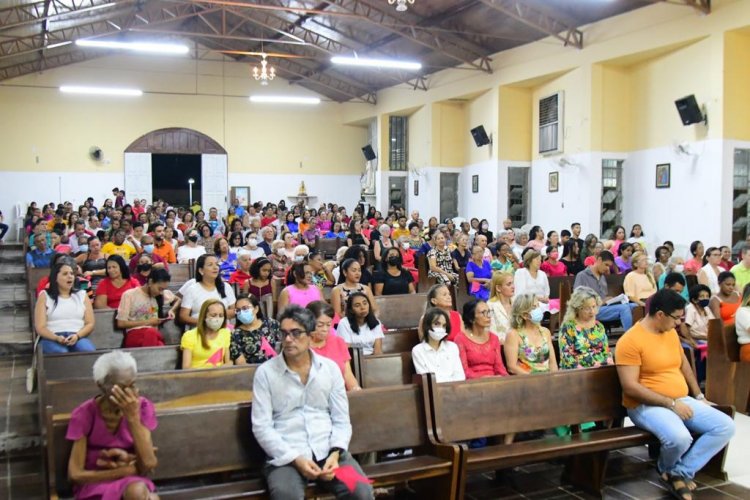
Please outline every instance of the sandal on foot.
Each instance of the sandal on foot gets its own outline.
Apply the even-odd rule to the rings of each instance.
[[[660,476],[661,479],[667,487],[672,496],[679,500],[693,500],[693,492],[689,487],[689,485],[692,481],[682,477],[665,473]],[[681,483],[681,487],[677,485]]]

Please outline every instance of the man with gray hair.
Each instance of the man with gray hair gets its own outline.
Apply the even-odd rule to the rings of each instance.
[[[518,229],[514,229],[515,238],[515,242],[511,248],[518,261],[522,261],[522,254],[525,247],[528,242],[529,238],[528,232]]]
[[[282,353],[259,366],[253,382],[252,431],[269,459],[263,469],[271,498],[282,500],[303,498],[307,481],[314,481],[340,499],[373,499],[373,490],[368,483],[358,482],[353,492],[344,483],[335,477],[335,470],[341,466],[352,466],[361,476],[362,470],[347,450],[352,432],[343,377],[337,365],[329,359],[315,353],[310,349],[311,335],[316,326],[315,316],[308,310],[290,304],[279,316]]]

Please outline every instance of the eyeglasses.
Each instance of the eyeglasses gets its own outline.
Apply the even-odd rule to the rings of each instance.
[[[480,315],[487,317],[490,317],[491,314],[489,310],[485,310],[481,311],[478,311],[477,314]]]
[[[253,307],[251,306],[246,306],[238,309],[241,311],[249,311],[253,309]]]
[[[285,330],[281,329],[279,330],[282,339],[286,339],[286,337],[290,335],[295,339],[299,339],[302,335],[306,333],[304,330],[297,329],[289,330]]]
[[[671,314],[665,313],[667,312],[662,311],[664,314],[672,319],[676,322],[680,322],[682,320],[682,316],[675,316]]]

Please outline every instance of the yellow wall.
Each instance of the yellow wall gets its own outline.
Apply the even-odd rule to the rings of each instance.
[[[431,166],[452,167],[463,167],[465,163],[465,145],[468,134],[468,130],[466,126],[466,111],[463,102],[440,102],[432,105],[432,159]]]
[[[499,108],[498,153],[500,159],[511,161],[531,161],[532,113],[532,91],[528,88],[520,87],[502,86],[499,90]]]
[[[742,32],[730,32],[725,34],[724,41],[724,86],[723,90],[724,106],[724,137],[739,140],[750,140],[750,32],[746,30]]]
[[[498,93],[497,89],[490,89],[490,90],[477,96],[468,102],[466,106],[466,125],[463,132],[465,138],[464,145],[466,153],[466,164],[470,165],[490,160],[492,156],[497,157],[496,148],[498,131],[497,120],[498,98]],[[487,134],[492,136],[494,144],[490,146],[477,147],[473,139],[470,134],[470,129],[478,126],[483,125]]]
[[[432,165],[431,152],[433,138],[431,134],[431,124],[433,111],[430,106],[423,106],[408,116],[408,163],[410,168],[420,168]]]
[[[132,141],[153,130],[168,127],[185,127],[197,130],[213,138],[227,150],[231,172],[295,173],[314,174],[358,174],[361,170],[362,160],[360,148],[367,142],[366,127],[343,125],[342,105],[328,102],[312,107],[288,106],[250,103],[246,96],[261,90],[257,83],[248,81],[248,65],[207,61],[199,62],[160,58],[156,61],[145,58],[120,57],[97,60],[15,80],[0,88],[0,122],[5,124],[0,139],[0,170],[119,172],[123,170],[123,151]],[[77,96],[59,93],[57,87],[62,84],[90,83],[141,88],[147,93],[139,98]],[[276,81],[264,91],[268,93],[303,93],[285,82]],[[88,157],[88,149],[94,145],[101,147],[109,164],[94,164]]]
[[[633,127],[632,116],[631,79],[630,72],[625,68],[610,65],[599,64],[592,66],[592,149],[600,151],[615,152],[621,152],[630,151],[632,144],[632,131]]]

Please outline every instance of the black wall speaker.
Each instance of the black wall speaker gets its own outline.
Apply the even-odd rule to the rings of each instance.
[[[683,98],[676,100],[675,104],[680,115],[681,120],[685,126],[697,123],[704,122],[705,118],[696,100],[694,95],[690,95]]]
[[[364,155],[367,161],[371,161],[375,159],[376,159],[376,155],[371,145],[365,145],[367,146],[361,148]]]
[[[477,147],[480,147],[491,143],[491,141],[485,130],[485,128],[481,125],[472,129],[471,130],[471,134],[474,140]]]

